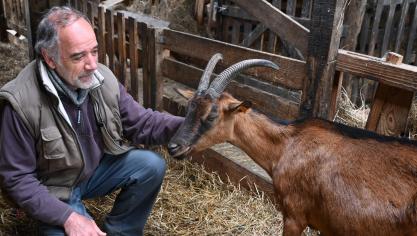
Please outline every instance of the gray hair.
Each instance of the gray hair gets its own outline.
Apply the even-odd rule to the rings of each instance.
[[[68,25],[74,22],[80,18],[84,19],[91,25],[90,20],[84,14],[77,10],[68,6],[58,6],[50,9],[42,18],[38,26],[36,37],[36,41],[34,49],[38,58],[42,58],[42,49],[45,49],[48,54],[55,62],[59,62],[59,50],[58,43],[59,45],[58,32],[59,29]]]

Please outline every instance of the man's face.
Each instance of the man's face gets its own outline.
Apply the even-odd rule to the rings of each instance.
[[[48,63],[49,66],[55,69],[59,75],[63,78],[68,85],[74,89],[80,88],[85,89],[90,87],[93,81],[93,72],[97,69],[98,51],[98,44],[93,30],[89,23],[81,18],[63,28],[59,29],[58,35],[59,39],[58,48],[59,46],[59,58],[58,62],[52,62],[52,66]]]

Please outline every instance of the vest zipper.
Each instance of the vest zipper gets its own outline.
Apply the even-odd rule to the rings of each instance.
[[[81,123],[81,110],[80,106],[77,106],[76,110],[77,112],[77,125],[80,125]]]

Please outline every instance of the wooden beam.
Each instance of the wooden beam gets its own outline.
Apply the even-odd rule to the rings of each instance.
[[[285,40],[291,43],[305,55],[307,55],[308,42],[309,30],[290,17],[285,14],[280,10],[275,7],[270,3],[265,0],[260,0],[256,1],[250,0],[234,0],[232,1],[253,16],[271,30]]]
[[[378,86],[377,90],[366,125],[366,129],[376,132],[383,135],[396,136],[404,135],[407,124],[408,115],[413,98],[413,92],[394,87],[380,83]],[[401,55],[393,53],[387,53],[385,57],[387,63],[390,63],[396,65],[401,65],[403,57]]]
[[[337,70],[350,73],[362,77],[366,77],[388,85],[410,91],[417,91],[417,67],[412,65],[402,64],[397,65],[389,63],[380,58],[340,49],[338,52],[336,68]]]
[[[342,31],[343,19],[344,11],[348,0],[317,0],[313,2],[312,17],[312,22],[309,43],[307,63],[308,67],[308,78],[304,91],[308,91],[303,95],[302,102],[302,116],[311,116],[329,119],[329,110],[335,67],[336,69],[336,58],[340,42]]]
[[[166,29],[163,34],[163,38],[160,43],[167,49],[174,51],[180,54],[203,60],[208,61],[213,54],[220,52],[224,55],[224,60],[220,63],[226,67],[242,60],[254,58],[261,58],[269,60],[279,65],[280,69],[276,71],[266,68],[254,68],[246,71],[248,75],[254,76],[261,80],[277,85],[296,90],[302,90],[306,76],[306,66],[305,62],[286,57],[239,46],[190,34],[172,30]]]
[[[28,41],[28,50],[29,60],[31,60],[35,59],[34,44],[34,39],[32,29],[30,9],[29,4],[29,0],[24,0],[24,10],[26,26],[26,35],[25,35]]]

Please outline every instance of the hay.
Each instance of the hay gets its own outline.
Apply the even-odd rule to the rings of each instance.
[[[338,106],[334,120],[336,122],[355,127],[360,128],[364,128],[370,111],[370,107],[365,104],[364,99],[361,99],[361,105],[358,107],[352,103],[347,94],[346,90],[342,87],[341,93],[338,99]]]
[[[206,172],[202,166],[186,161],[178,161],[166,158],[168,167],[164,182],[151,216],[145,229],[145,235],[277,235],[282,229],[282,215],[277,211],[272,203],[261,192],[252,193],[231,184],[223,182],[217,174]],[[3,199],[0,199],[0,214],[1,218],[0,235],[32,235],[36,230],[36,223],[25,215],[16,214],[16,210],[12,209],[4,203]],[[112,194],[105,197],[85,201],[87,208],[96,219],[99,224],[103,221],[105,214],[111,210],[116,194]]]

